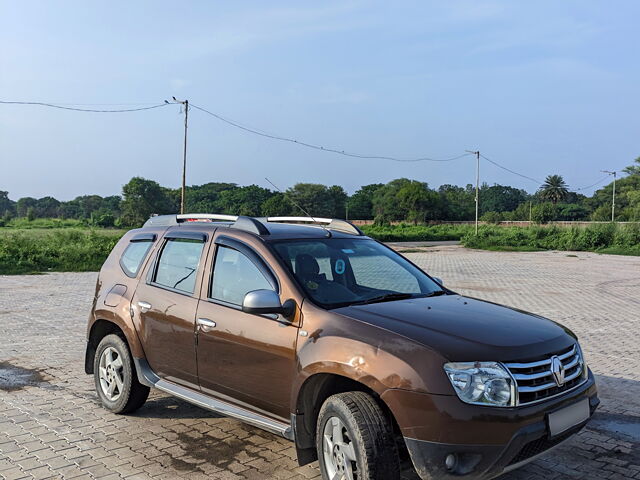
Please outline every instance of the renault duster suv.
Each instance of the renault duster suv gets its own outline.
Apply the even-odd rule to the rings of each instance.
[[[394,251],[362,234],[358,228],[342,220],[299,217],[260,218],[194,214],[151,217],[142,228],[130,231],[119,241],[100,271],[89,321],[85,369],[94,376],[97,393],[104,406],[115,413],[129,413],[143,405],[152,386],[186,401],[257,426],[294,441],[300,465],[318,460],[323,479],[399,479],[401,458],[409,458],[422,479],[492,478],[520,466],[569,438],[584,426],[599,404],[593,375],[587,366],[574,333],[540,316],[457,294]]]

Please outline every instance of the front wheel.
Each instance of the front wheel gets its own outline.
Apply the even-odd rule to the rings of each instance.
[[[363,392],[348,392],[331,396],[324,403],[319,414],[316,430],[316,446],[323,480],[398,480],[400,476],[400,466],[397,448],[390,423],[378,404],[372,396]]]
[[[149,394],[150,388],[139,383],[128,347],[124,340],[119,335],[111,334],[104,337],[97,347],[94,359],[94,378],[97,393],[104,407],[116,413],[130,413],[141,407],[145,402]]]

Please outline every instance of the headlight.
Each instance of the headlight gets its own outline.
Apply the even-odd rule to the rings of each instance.
[[[444,365],[444,369],[454,388],[459,398],[466,403],[490,406],[515,406],[515,386],[514,381],[508,372],[499,362],[471,362],[469,363],[448,363]]]

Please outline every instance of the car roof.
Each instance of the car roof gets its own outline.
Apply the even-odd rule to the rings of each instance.
[[[266,223],[270,234],[264,237],[265,241],[287,239],[324,238],[353,238],[355,235],[329,229],[316,225],[284,224],[278,223]],[[362,235],[357,235],[361,237]]]
[[[211,214],[185,214],[181,215],[173,215],[153,216],[145,223],[144,227],[166,226],[196,226],[207,231],[209,226],[213,228],[226,228],[248,232],[260,237],[265,241],[270,241],[290,239],[333,238],[367,238],[360,229],[345,220],[313,217],[254,217]]]

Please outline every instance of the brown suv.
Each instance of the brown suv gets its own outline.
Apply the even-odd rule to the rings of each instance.
[[[100,272],[89,322],[85,370],[94,375],[97,392],[105,407],[117,413],[132,412],[144,403],[152,386],[197,405],[244,421],[294,441],[300,465],[318,460],[324,479],[399,479],[401,458],[409,456],[421,478],[492,478],[528,462],[569,438],[583,427],[599,404],[593,375],[587,367],[575,334],[554,322],[529,313],[456,294],[393,250],[363,235],[361,231],[346,221],[303,217],[254,218],[197,214],[152,217],[143,228],[128,232],[115,247]]]

